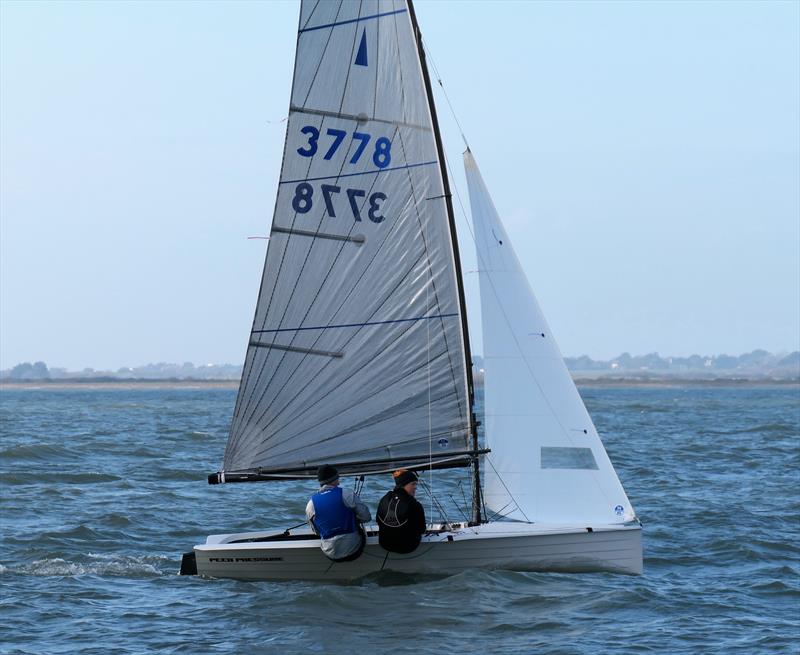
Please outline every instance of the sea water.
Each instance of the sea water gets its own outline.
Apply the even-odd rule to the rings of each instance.
[[[289,527],[302,521],[305,502],[315,486],[302,482],[208,486],[205,476],[219,467],[235,395],[232,388],[75,388],[7,389],[0,392],[0,450],[2,545],[0,552],[0,653],[451,653],[800,653],[800,394],[797,386],[582,387],[582,393],[622,481],[644,525],[644,576],[470,571],[447,577],[382,574],[349,584],[294,582],[242,582],[177,576],[181,555],[210,533]],[[459,519],[465,500],[463,473],[450,471],[432,478],[441,509],[420,493],[429,513]],[[390,482],[371,478],[362,494],[373,507]]]

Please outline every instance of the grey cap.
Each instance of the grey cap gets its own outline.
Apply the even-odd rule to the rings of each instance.
[[[317,476],[320,486],[323,486],[327,484],[331,484],[339,479],[339,474],[336,468],[327,464],[318,467]]]

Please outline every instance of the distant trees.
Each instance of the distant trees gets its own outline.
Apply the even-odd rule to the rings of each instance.
[[[718,375],[756,378],[766,376],[796,379],[800,374],[800,350],[789,354],[774,355],[763,349],[759,349],[739,356],[722,355],[708,356],[692,355],[688,357],[661,357],[656,352],[634,357],[626,352],[609,361],[596,361],[584,355],[576,358],[565,357],[565,362],[570,371],[609,373],[614,375],[627,374],[648,374],[696,377],[706,377]]]
[[[791,366],[797,368],[800,372],[800,351],[796,351],[786,356],[780,360],[779,365],[788,367]]]
[[[50,379],[50,373],[46,364],[40,360],[32,364],[28,362],[21,363],[13,367],[9,374],[9,379],[24,380],[39,380]]]

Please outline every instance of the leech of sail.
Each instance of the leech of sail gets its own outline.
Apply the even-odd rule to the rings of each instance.
[[[445,199],[446,211],[449,228],[459,309],[461,313],[462,343],[464,354],[464,373],[468,394],[468,412],[473,446],[473,450],[478,451],[478,437],[477,424],[474,412],[474,385],[472,371],[472,360],[465,299],[455,218],[442,141],[429,73],[427,67],[422,39],[412,0],[406,0],[408,8],[424,87],[433,130],[434,141],[439,160],[441,180]],[[482,521],[482,491],[480,479],[480,458],[473,458],[473,505],[472,509],[473,521],[479,525]]]
[[[362,327],[367,326],[392,324],[444,318],[456,317],[460,315],[456,313],[451,313],[447,314],[440,314],[429,316],[423,316],[410,318],[368,322],[321,326],[313,326],[293,328],[284,328],[264,330],[253,330],[252,334],[265,333],[290,332],[308,330],[320,330],[336,328]]]
[[[248,345],[259,348],[268,348],[278,350],[293,352],[331,357],[332,358],[339,358],[343,357],[343,353],[341,352],[318,350],[271,343],[266,343],[255,340],[250,340]]]
[[[324,176],[309,178],[297,179],[282,181],[278,184],[289,184],[328,179],[338,179],[348,177],[360,176],[399,170],[415,168],[417,167],[438,164],[436,160],[395,167],[379,168],[372,170],[356,173],[340,174]]]
[[[277,226],[273,226],[271,230],[272,233],[277,233],[326,239],[351,242],[361,245],[365,242],[365,237],[362,235],[351,236],[337,235],[306,230],[300,230],[281,227]]]
[[[299,33],[308,32],[327,28],[356,23],[389,16],[407,12],[406,8],[394,11],[381,13],[363,17],[311,27],[300,29]]]

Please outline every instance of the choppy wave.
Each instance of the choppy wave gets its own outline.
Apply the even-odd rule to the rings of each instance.
[[[88,553],[84,561],[68,560],[59,557],[42,559],[13,566],[4,566],[0,573],[52,577],[78,576],[89,575],[127,577],[137,578],[144,576],[159,576],[167,574],[167,565],[171,564],[172,573],[176,568],[173,562],[166,557],[113,555]]]
[[[19,461],[38,461],[51,462],[71,458],[73,455],[68,448],[60,444],[50,443],[37,443],[35,444],[23,444],[10,447],[0,450],[0,459],[6,460],[10,462]]]
[[[91,484],[102,484],[121,481],[120,476],[97,471],[73,472],[67,472],[55,470],[47,471],[26,471],[18,470],[10,473],[3,473],[0,477],[4,485],[42,485],[43,481],[53,485],[68,484],[82,485]]]

